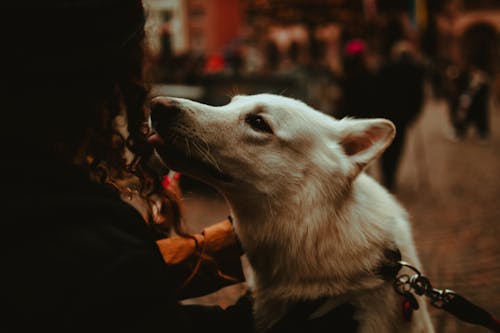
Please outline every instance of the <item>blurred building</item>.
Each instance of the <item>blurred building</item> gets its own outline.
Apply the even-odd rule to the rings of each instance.
[[[469,47],[463,44],[462,37],[466,31],[477,23],[489,23],[496,35],[486,45],[494,62],[495,71],[499,71],[500,1],[495,0],[258,0],[144,0],[148,15],[147,29],[153,52],[157,55],[158,67],[165,72],[156,80],[192,84],[203,84],[205,74],[220,74],[238,76],[238,80],[269,81],[274,74],[304,75],[304,69],[327,71],[334,76],[342,75],[342,50],[349,39],[362,38],[368,46],[367,56],[372,67],[376,68],[387,56],[391,45],[398,39],[406,39],[413,43],[424,61],[428,63],[442,80],[450,66],[463,66],[466,56],[463,52]],[[316,92],[303,87],[299,97],[335,95],[328,81],[315,87]],[[284,88],[281,84],[279,89],[295,89],[292,77]],[[394,30],[395,20],[401,26]],[[304,80],[303,75],[296,80]],[[233,76],[232,84],[237,81]]]
[[[174,53],[181,53],[188,52],[190,48],[189,41],[189,32],[187,28],[187,22],[186,1],[182,0],[144,0],[144,6],[146,10],[147,19],[146,26],[146,30],[150,46],[154,53],[159,54],[162,49],[161,35],[164,30],[168,29],[172,36],[171,43],[171,48]]]
[[[169,24],[172,36],[172,50],[175,55],[187,52],[195,52],[208,54],[219,51],[237,35],[242,25],[245,1],[233,0],[144,0],[148,18],[148,32],[153,46],[159,53],[161,46],[161,27]]]
[[[294,39],[300,44],[304,44],[304,31],[311,36],[313,29],[334,25],[341,27],[344,35],[371,38],[370,33],[376,33],[371,27],[384,16],[398,14],[404,16],[408,31],[426,51],[459,61],[460,53],[456,46],[456,41],[467,28],[475,22],[482,21],[490,23],[500,32],[500,0],[445,0],[441,1],[423,0],[144,0],[148,13],[148,29],[153,49],[160,52],[162,26],[168,25],[171,35],[171,49],[174,54],[193,52],[207,55],[224,52],[226,47],[250,30],[260,38],[264,39],[269,37],[277,42],[280,47],[288,47]],[[426,40],[418,39],[427,36]]]

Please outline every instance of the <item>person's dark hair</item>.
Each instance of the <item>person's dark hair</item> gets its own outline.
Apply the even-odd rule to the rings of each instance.
[[[86,170],[94,181],[113,187],[123,194],[138,194],[150,203],[149,223],[163,232],[172,227],[180,231],[180,210],[175,195],[163,189],[159,176],[150,168],[149,163],[154,148],[146,141],[147,129],[144,125],[148,115],[146,107],[148,92],[143,76],[145,49],[145,13],[141,0],[53,0],[49,1],[27,0],[16,7],[2,8],[1,33],[4,54],[7,58],[2,62],[1,81],[3,116],[1,129],[2,143],[4,158],[9,161],[7,154],[38,154],[42,156],[50,155]],[[129,133],[124,132],[116,123],[125,118]]]

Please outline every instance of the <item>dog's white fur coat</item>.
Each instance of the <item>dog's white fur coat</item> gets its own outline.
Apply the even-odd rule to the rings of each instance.
[[[312,315],[320,316],[338,304],[349,302],[357,308],[355,316],[359,323],[359,332],[434,332],[425,302],[419,301],[420,309],[414,312],[412,321],[408,323],[403,319],[401,306],[402,300],[390,283],[373,273],[384,258],[384,250],[398,247],[404,260],[421,267],[415,247],[407,213],[391,194],[362,170],[380,155],[391,142],[395,134],[394,124],[385,119],[335,119],[316,110],[297,100],[277,95],[263,94],[249,96],[236,96],[225,106],[213,107],[185,99],[158,97],[153,100],[154,104],[166,106],[161,112],[170,112],[168,124],[158,122],[158,132],[166,144],[158,151],[169,167],[197,178],[215,187],[226,198],[234,218],[235,228],[254,272],[255,315],[259,329],[264,331],[281,318],[294,302],[329,296],[329,300]],[[212,170],[216,169],[232,179],[218,177]]]

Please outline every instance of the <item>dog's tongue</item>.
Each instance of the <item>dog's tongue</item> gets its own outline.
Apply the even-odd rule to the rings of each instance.
[[[155,145],[162,144],[164,143],[163,139],[156,133],[153,133],[147,137],[147,142],[148,142]]]

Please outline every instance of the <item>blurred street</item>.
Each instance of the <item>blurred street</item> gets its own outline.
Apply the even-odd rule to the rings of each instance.
[[[500,312],[500,171],[500,107],[494,104],[490,111],[492,135],[489,142],[481,143],[472,133],[465,141],[455,142],[448,139],[450,127],[445,102],[428,100],[420,117],[410,130],[403,156],[396,195],[409,211],[413,222],[415,239],[420,252],[424,275],[429,276],[434,288],[454,290],[499,318]],[[217,194],[202,186],[190,186],[185,191],[186,220],[193,231],[198,231],[204,226],[226,218],[228,211],[226,205]],[[437,332],[479,333],[488,331],[478,326],[467,324],[441,310],[430,307]],[[206,302],[217,302],[224,305],[232,302],[242,289],[238,287],[230,287],[197,301]],[[374,166],[369,171],[375,178],[379,178],[378,166]]]

